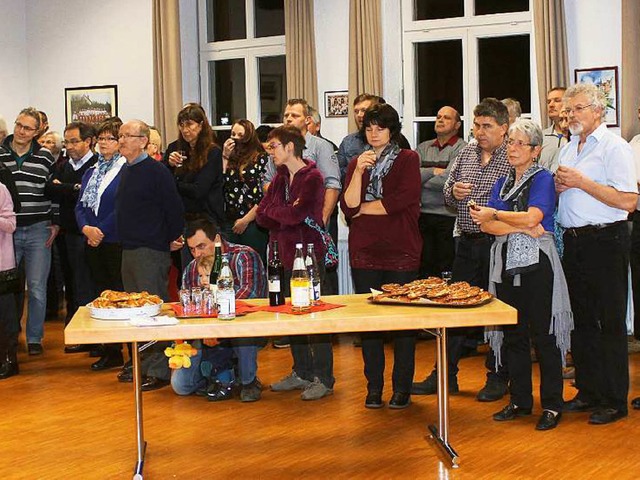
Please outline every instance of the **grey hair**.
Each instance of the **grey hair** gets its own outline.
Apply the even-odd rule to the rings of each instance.
[[[150,139],[150,128],[147,123],[141,120],[135,119],[129,122],[135,125],[136,125],[138,129],[139,135],[142,135],[147,138],[148,142]]]
[[[8,133],[6,119],[5,121],[4,117],[0,116],[0,132],[3,132]]]
[[[309,116],[311,116],[314,122],[315,123],[320,125],[321,123],[321,117],[318,111],[318,110],[311,106],[309,106],[308,110]]]
[[[525,135],[529,139],[529,143],[533,146],[541,146],[543,142],[543,134],[540,126],[535,122],[531,120],[519,118],[515,120],[513,124],[509,127],[508,134],[515,132],[519,132]]]
[[[41,118],[40,114],[38,110],[32,107],[27,107],[25,108],[24,108],[20,111],[18,116],[19,116],[23,115],[33,117],[36,122],[36,129],[39,130],[41,126]]]
[[[60,134],[56,131],[48,131],[48,132],[43,133],[42,138],[49,136],[53,137],[54,142],[56,148],[58,152],[62,149],[62,138]]]
[[[566,104],[568,100],[573,98],[578,95],[583,94],[587,97],[590,104],[595,108],[599,108],[601,113],[601,119],[604,120],[606,114],[607,102],[605,95],[595,84],[587,83],[580,83],[572,86],[567,89],[563,97],[563,100]]]
[[[507,108],[509,112],[509,116],[512,116],[516,118],[520,117],[522,114],[522,110],[521,105],[519,101],[513,98],[506,98],[501,100],[501,101]]]

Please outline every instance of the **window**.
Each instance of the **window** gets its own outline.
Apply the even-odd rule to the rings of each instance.
[[[530,117],[537,102],[537,93],[531,80],[533,56],[530,38],[532,23],[528,0],[453,0],[445,2],[434,0],[403,0],[404,104],[403,133],[416,146],[423,141],[434,138],[435,117],[442,106],[448,105],[458,109],[462,119],[461,137],[468,138],[472,122],[473,109],[482,98],[490,96],[501,99],[511,97],[520,100],[524,116]]]
[[[202,74],[201,91],[202,103],[209,116],[212,125],[222,138],[235,120],[246,117],[257,126],[263,123],[277,124],[282,122],[282,114],[286,97],[286,72],[284,26],[284,0],[199,0],[200,20],[200,67]]]

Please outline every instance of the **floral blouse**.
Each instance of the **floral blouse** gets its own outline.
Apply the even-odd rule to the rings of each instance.
[[[240,171],[234,168],[228,168],[224,175],[224,189],[225,211],[227,220],[234,221],[246,215],[255,205],[259,204],[263,196],[262,183],[269,157],[265,152],[257,157],[255,163],[247,165],[242,172],[243,179],[240,178]]]

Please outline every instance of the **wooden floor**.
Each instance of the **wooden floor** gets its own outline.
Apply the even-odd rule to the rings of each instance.
[[[558,428],[548,432],[534,431],[540,404],[531,418],[501,424],[492,421],[491,414],[503,407],[504,401],[482,405],[473,398],[485,379],[481,356],[462,360],[459,380],[462,392],[451,399],[451,441],[461,458],[461,467],[454,470],[426,435],[426,425],[436,418],[435,397],[413,396],[413,405],[405,411],[367,410],[363,407],[365,387],[360,349],[353,347],[348,334],[336,338],[335,353],[336,394],[316,402],[301,402],[299,392],[275,393],[265,390],[261,401],[245,405],[236,400],[214,404],[199,397],[178,397],[168,388],[144,394],[145,432],[148,443],[144,479],[299,479],[365,478],[370,479],[631,479],[638,478],[638,439],[640,435],[640,412],[631,411],[630,417],[609,426],[587,426],[587,414],[566,414]],[[62,322],[46,322],[45,355],[31,358],[20,352],[20,375],[0,382],[0,479],[131,479],[135,458],[134,404],[131,384],[119,384],[115,378],[117,370],[95,373],[88,369],[93,360],[87,354],[63,355]],[[275,381],[290,371],[290,351],[267,348],[259,354],[259,375],[265,385]],[[418,344],[416,377],[421,379],[433,363],[435,342],[422,341]],[[632,396],[640,395],[640,354],[630,355]],[[573,397],[574,389],[566,383],[565,398]],[[385,401],[391,395],[387,387]]]

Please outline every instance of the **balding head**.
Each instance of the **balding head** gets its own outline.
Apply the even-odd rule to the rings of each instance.
[[[144,122],[140,120],[131,120],[121,126],[119,132],[119,145],[121,155],[126,158],[128,163],[130,163],[143,154],[149,141],[150,130],[148,125]]]
[[[457,134],[461,126],[461,121],[459,113],[453,107],[447,106],[443,106],[438,112],[436,117],[435,130],[438,139],[447,141],[448,139]]]

